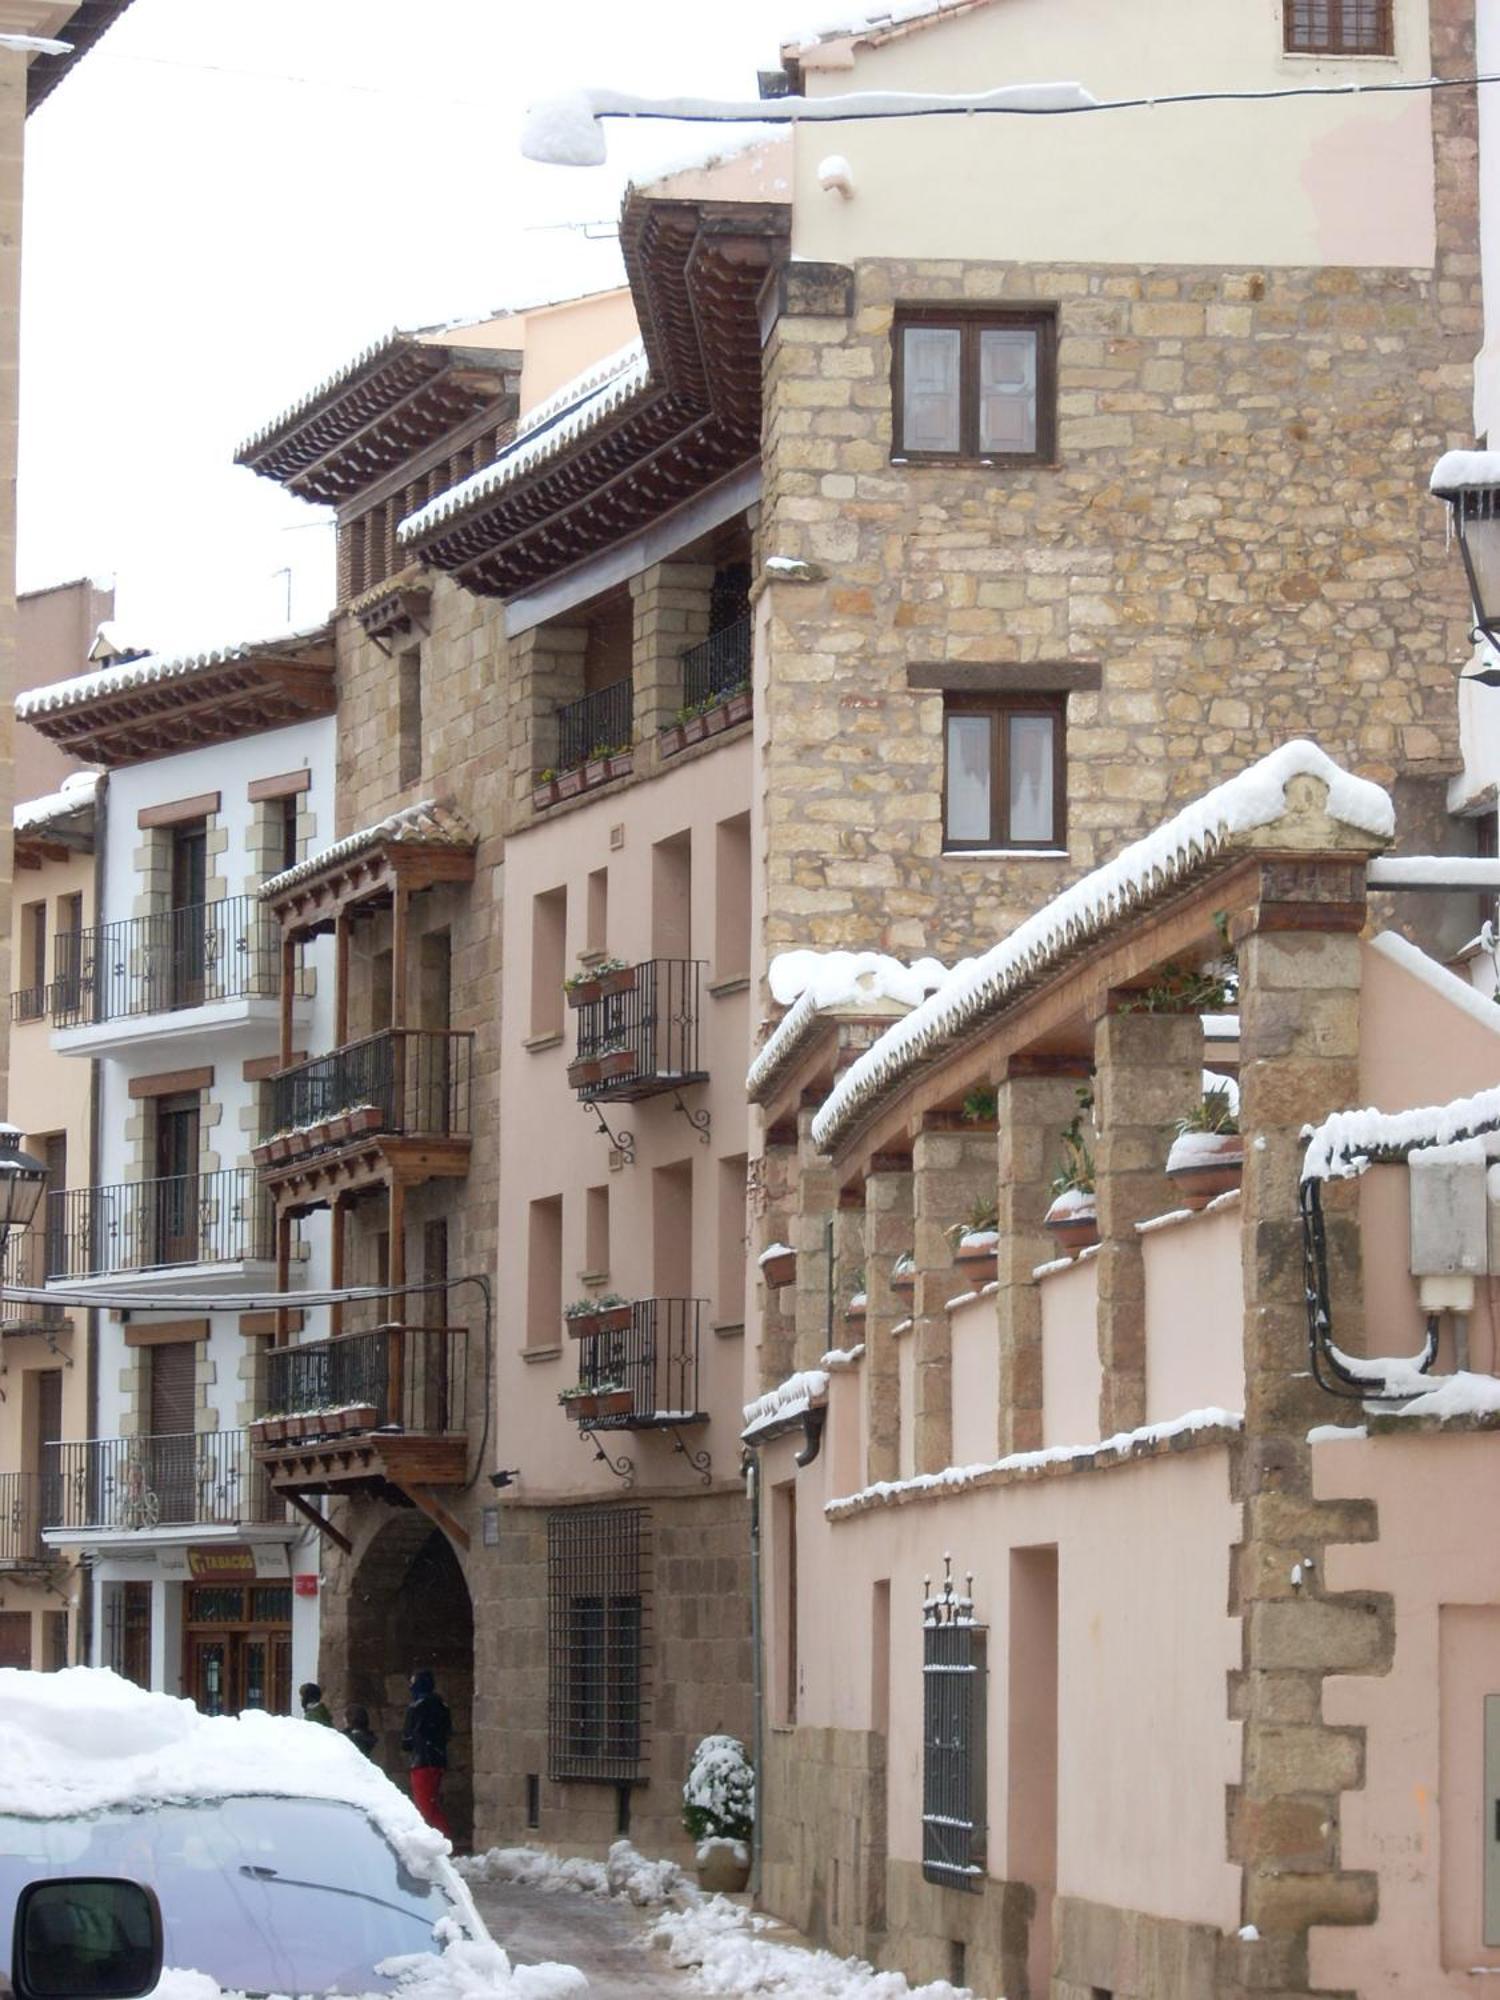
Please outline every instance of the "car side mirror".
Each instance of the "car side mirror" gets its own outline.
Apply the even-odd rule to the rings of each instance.
[[[103,1876],[38,1880],[24,1887],[17,1901],[11,1960],[11,1984],[15,2000],[135,2000],[158,1984],[163,1962],[163,1931],[159,1904],[153,1889],[130,1880]]]

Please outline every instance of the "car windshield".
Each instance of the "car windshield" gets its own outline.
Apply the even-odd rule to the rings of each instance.
[[[34,1819],[0,1815],[0,1936],[9,1938],[19,1891],[28,1881],[55,1875],[120,1875],[154,1886],[162,1906],[167,1966],[209,1974],[224,1988],[254,1994],[357,1994],[389,1990],[394,1982],[374,1970],[386,1958],[435,1948],[431,1927],[454,1908],[440,1887],[409,1874],[377,1828],[356,1808],[335,1803],[272,1797],[232,1797],[191,1805],[168,1805],[65,1819]]]

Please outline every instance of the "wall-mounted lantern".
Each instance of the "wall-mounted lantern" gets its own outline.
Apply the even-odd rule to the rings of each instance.
[[[1433,469],[1430,490],[1452,508],[1452,520],[1466,571],[1474,613],[1474,630],[1500,652],[1500,452],[1455,451],[1445,454]],[[1490,666],[1463,678],[1491,687],[1500,686],[1500,668]]]

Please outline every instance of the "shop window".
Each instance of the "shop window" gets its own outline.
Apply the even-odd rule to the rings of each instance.
[[[946,851],[1012,849],[1053,851],[1066,847],[1065,696],[995,697],[948,695],[944,705],[945,766],[943,843]]]
[[[897,309],[893,335],[893,457],[900,460],[998,465],[1051,462],[1055,456],[1056,410],[1056,315],[1049,310],[1009,311],[933,307]]]

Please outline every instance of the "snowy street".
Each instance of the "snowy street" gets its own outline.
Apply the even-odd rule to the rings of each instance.
[[[511,1881],[471,1882],[476,1904],[492,1935],[518,1967],[557,1961],[578,1967],[588,1978],[588,1992],[599,2000],[635,2000],[638,1995],[684,1995],[699,1990],[685,1973],[670,1966],[664,1953],[652,1947],[647,1937],[658,1912],[634,1907],[624,1899],[586,1894],[550,1894],[535,1886]]]

